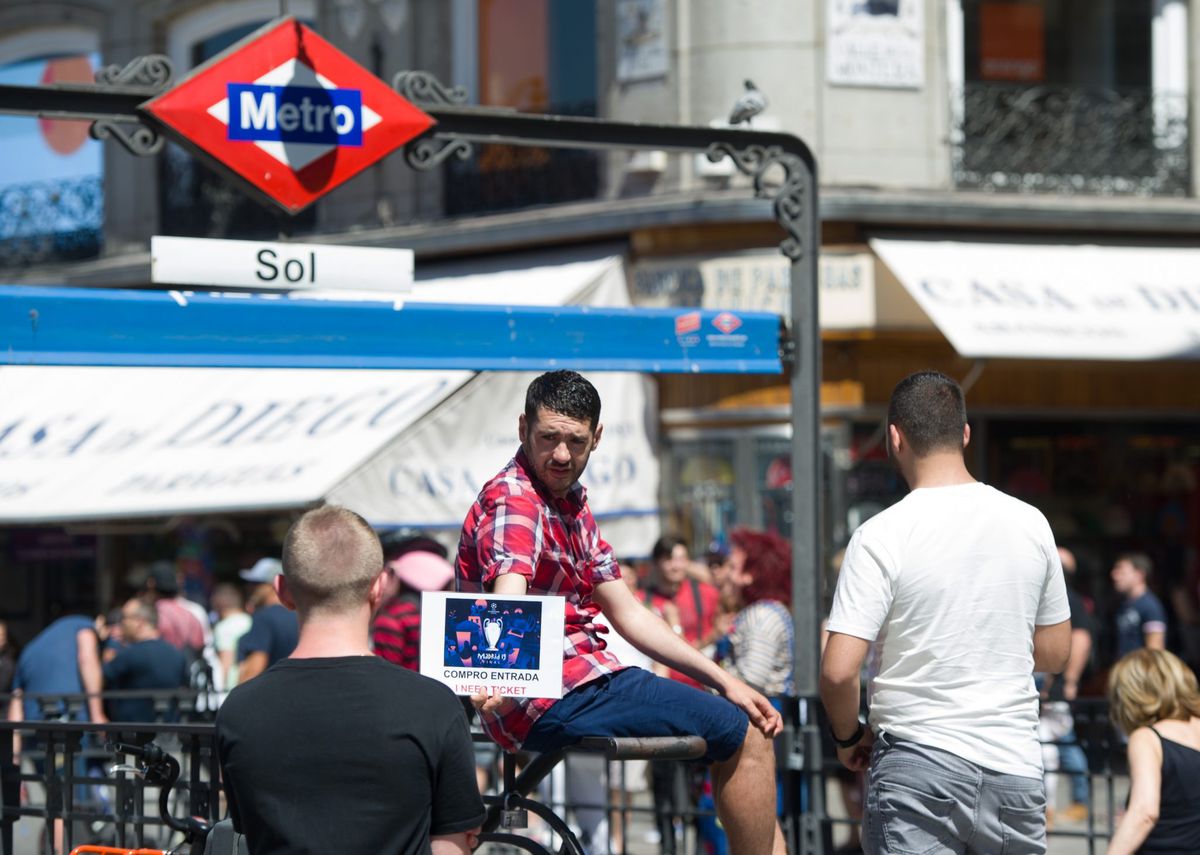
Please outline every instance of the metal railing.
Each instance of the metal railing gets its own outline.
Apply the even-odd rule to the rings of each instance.
[[[595,199],[600,191],[602,158],[597,150],[561,149],[490,144],[476,147],[475,152],[465,159],[451,158],[444,165],[443,216],[452,217],[498,212],[559,203]],[[549,105],[546,112],[564,116],[595,117],[596,102],[585,102]]]
[[[81,178],[33,182],[0,187],[0,268],[13,268],[43,263],[89,259],[99,255],[103,245],[103,215],[104,204],[103,181],[99,175]]]
[[[951,148],[953,178],[957,188],[1012,192],[1103,195],[1182,196],[1191,195],[1190,120],[1188,96],[1138,90],[1062,86],[1024,86],[1011,84],[971,83],[952,94]]]
[[[165,846],[172,836],[157,812],[158,790],[136,777],[108,771],[115,758],[109,743],[144,744],[152,739],[180,761],[183,771],[174,791],[175,815],[217,820],[221,812],[220,781],[211,711],[203,708],[206,703],[190,690],[105,692],[103,700],[151,699],[160,720],[152,722],[110,722],[102,725],[77,720],[87,701],[84,695],[32,695],[27,698],[36,702],[52,720],[0,721],[0,853],[14,853],[14,832],[17,822],[31,823],[36,828],[28,833],[41,841],[37,851],[51,851],[56,826],[61,825],[64,851],[82,843],[100,843],[122,847]],[[19,741],[20,754],[14,756],[14,742]],[[9,696],[0,696],[6,708]]]
[[[2,853],[10,853],[14,822],[33,822],[45,835],[54,820],[64,820],[67,846],[87,841],[131,846],[164,841],[167,835],[154,805],[155,792],[136,779],[103,776],[102,766],[114,759],[105,742],[143,743],[152,739],[176,755],[183,765],[176,815],[218,820],[222,812],[214,733],[209,710],[199,710],[193,692],[105,693],[106,698],[152,695],[162,716],[183,716],[184,723],[95,724],[61,721],[0,722],[0,830],[4,836]],[[792,699],[784,701],[785,729],[776,746],[782,825],[791,853],[834,852],[861,824],[861,814],[849,809],[848,798],[863,781],[841,768],[824,736],[826,725],[817,702]],[[540,799],[582,833],[594,854],[646,855],[660,850],[645,838],[659,827],[649,787],[627,804],[623,796],[629,767],[613,763],[596,764],[596,756],[578,755],[584,776],[603,783],[584,796],[570,784],[570,771],[549,778]],[[1106,702],[1098,699],[1073,702],[1074,741],[1084,752],[1088,789],[1086,817],[1055,818],[1048,831],[1049,851],[1103,852],[1128,787],[1124,745],[1108,721]],[[679,855],[700,855],[717,822],[710,799],[685,803],[676,813]],[[24,736],[19,771],[11,756],[13,730]],[[1058,793],[1067,792],[1070,773],[1048,765],[1048,771],[1059,773]],[[1070,739],[1047,743],[1061,751]],[[82,704],[83,696],[65,696],[71,704]],[[501,784],[498,776],[492,779],[492,792]]]

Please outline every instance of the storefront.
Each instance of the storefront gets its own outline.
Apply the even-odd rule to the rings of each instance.
[[[1079,587],[1091,595],[1102,621],[1111,601],[1107,572],[1117,553],[1137,549],[1151,554],[1160,570],[1154,585],[1164,597],[1196,602],[1200,529],[1200,290],[1187,276],[1197,268],[1197,251],[1162,247],[933,241],[893,236],[823,247],[821,273],[823,362],[824,554],[832,557],[860,523],[902,496],[907,488],[886,460],[882,425],[893,384],[912,371],[933,367],[959,380],[966,390],[973,434],[967,460],[977,476],[1042,508],[1060,542],[1079,553]],[[747,525],[789,533],[788,506],[787,384],[764,378],[732,385],[672,377],[660,380],[664,457],[664,524],[683,533],[697,550],[727,537],[731,525]],[[653,304],[725,306],[749,309],[787,305],[787,271],[768,250],[641,259],[635,271],[635,300]]]

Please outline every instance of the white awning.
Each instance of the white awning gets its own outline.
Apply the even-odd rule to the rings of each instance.
[[[870,244],[959,353],[968,357],[984,357],[1110,360],[1200,359],[1200,249],[1085,245],[1061,245],[873,239]]]
[[[500,372],[479,374],[419,423],[400,436],[329,493],[328,499],[356,510],[376,525],[457,530],[483,484],[511,458],[518,448],[517,425],[528,384],[537,374]],[[581,480],[588,489],[590,506],[601,523],[601,532],[620,554],[647,555],[659,533],[658,510],[659,469],[652,430],[656,421],[652,380],[640,374],[603,372],[589,376],[602,398],[602,438]]]
[[[448,520],[454,509],[445,500],[426,507],[420,491],[404,484],[394,465],[406,453],[422,453],[431,467],[463,453],[446,439],[465,427],[503,426],[509,433],[511,447],[497,453],[488,476],[502,466],[516,447],[516,415],[523,403],[524,388],[511,400],[478,395],[493,382],[508,396],[512,391],[510,374],[476,375],[469,371],[55,367],[0,367],[0,524],[56,522],[304,507],[334,495],[375,522]],[[408,302],[546,305],[581,303],[598,306],[627,305],[628,299],[620,257],[565,264],[526,264],[495,271],[421,281],[403,298]],[[649,480],[644,502],[620,507],[634,517],[656,507],[657,465],[643,424],[641,440],[625,448]],[[423,450],[404,444],[409,429],[429,433],[424,417],[444,402],[456,421],[439,423],[444,445]],[[397,493],[374,505],[342,483],[359,484],[385,468]],[[620,410],[624,387],[603,399],[614,414]],[[475,407],[453,403],[460,391],[480,403]],[[386,448],[390,467],[371,463]],[[459,523],[470,504],[469,499],[457,513]]]

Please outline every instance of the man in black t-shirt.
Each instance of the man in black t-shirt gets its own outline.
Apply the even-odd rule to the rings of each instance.
[[[368,642],[370,619],[384,588],[382,552],[377,537],[363,518],[341,507],[327,506],[307,512],[289,530],[283,548],[283,571],[274,582],[282,603],[299,614],[299,641],[294,651],[251,682],[234,688],[219,711],[217,721],[218,750],[224,786],[235,828],[246,836],[251,854],[347,852],[395,855],[467,855],[485,812],[476,786],[472,746],[462,705],[445,686],[372,655]]]
[[[127,643],[114,658],[103,665],[103,677],[106,690],[160,690],[185,688],[189,683],[188,665],[184,654],[177,648],[161,639],[158,628],[158,613],[156,607],[136,598],[130,600],[122,607],[120,625],[122,638]],[[157,720],[154,698],[148,697],[115,699],[109,702],[109,720],[116,722],[152,722]],[[177,708],[177,704],[170,704],[171,709]]]

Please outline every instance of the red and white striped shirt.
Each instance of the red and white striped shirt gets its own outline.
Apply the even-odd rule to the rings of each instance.
[[[522,449],[506,467],[484,486],[464,523],[456,560],[458,590],[475,594],[489,589],[497,576],[515,572],[526,578],[530,595],[560,595],[566,599],[563,674],[564,693],[623,667],[599,636],[609,630],[593,621],[601,610],[592,600],[592,592],[597,584],[621,578],[611,547],[601,537],[586,500],[586,489],[576,483],[565,498],[554,497],[537,479]],[[555,699],[523,699],[503,716],[481,713],[481,720],[489,735],[505,750],[517,750],[539,717],[555,703]]]

